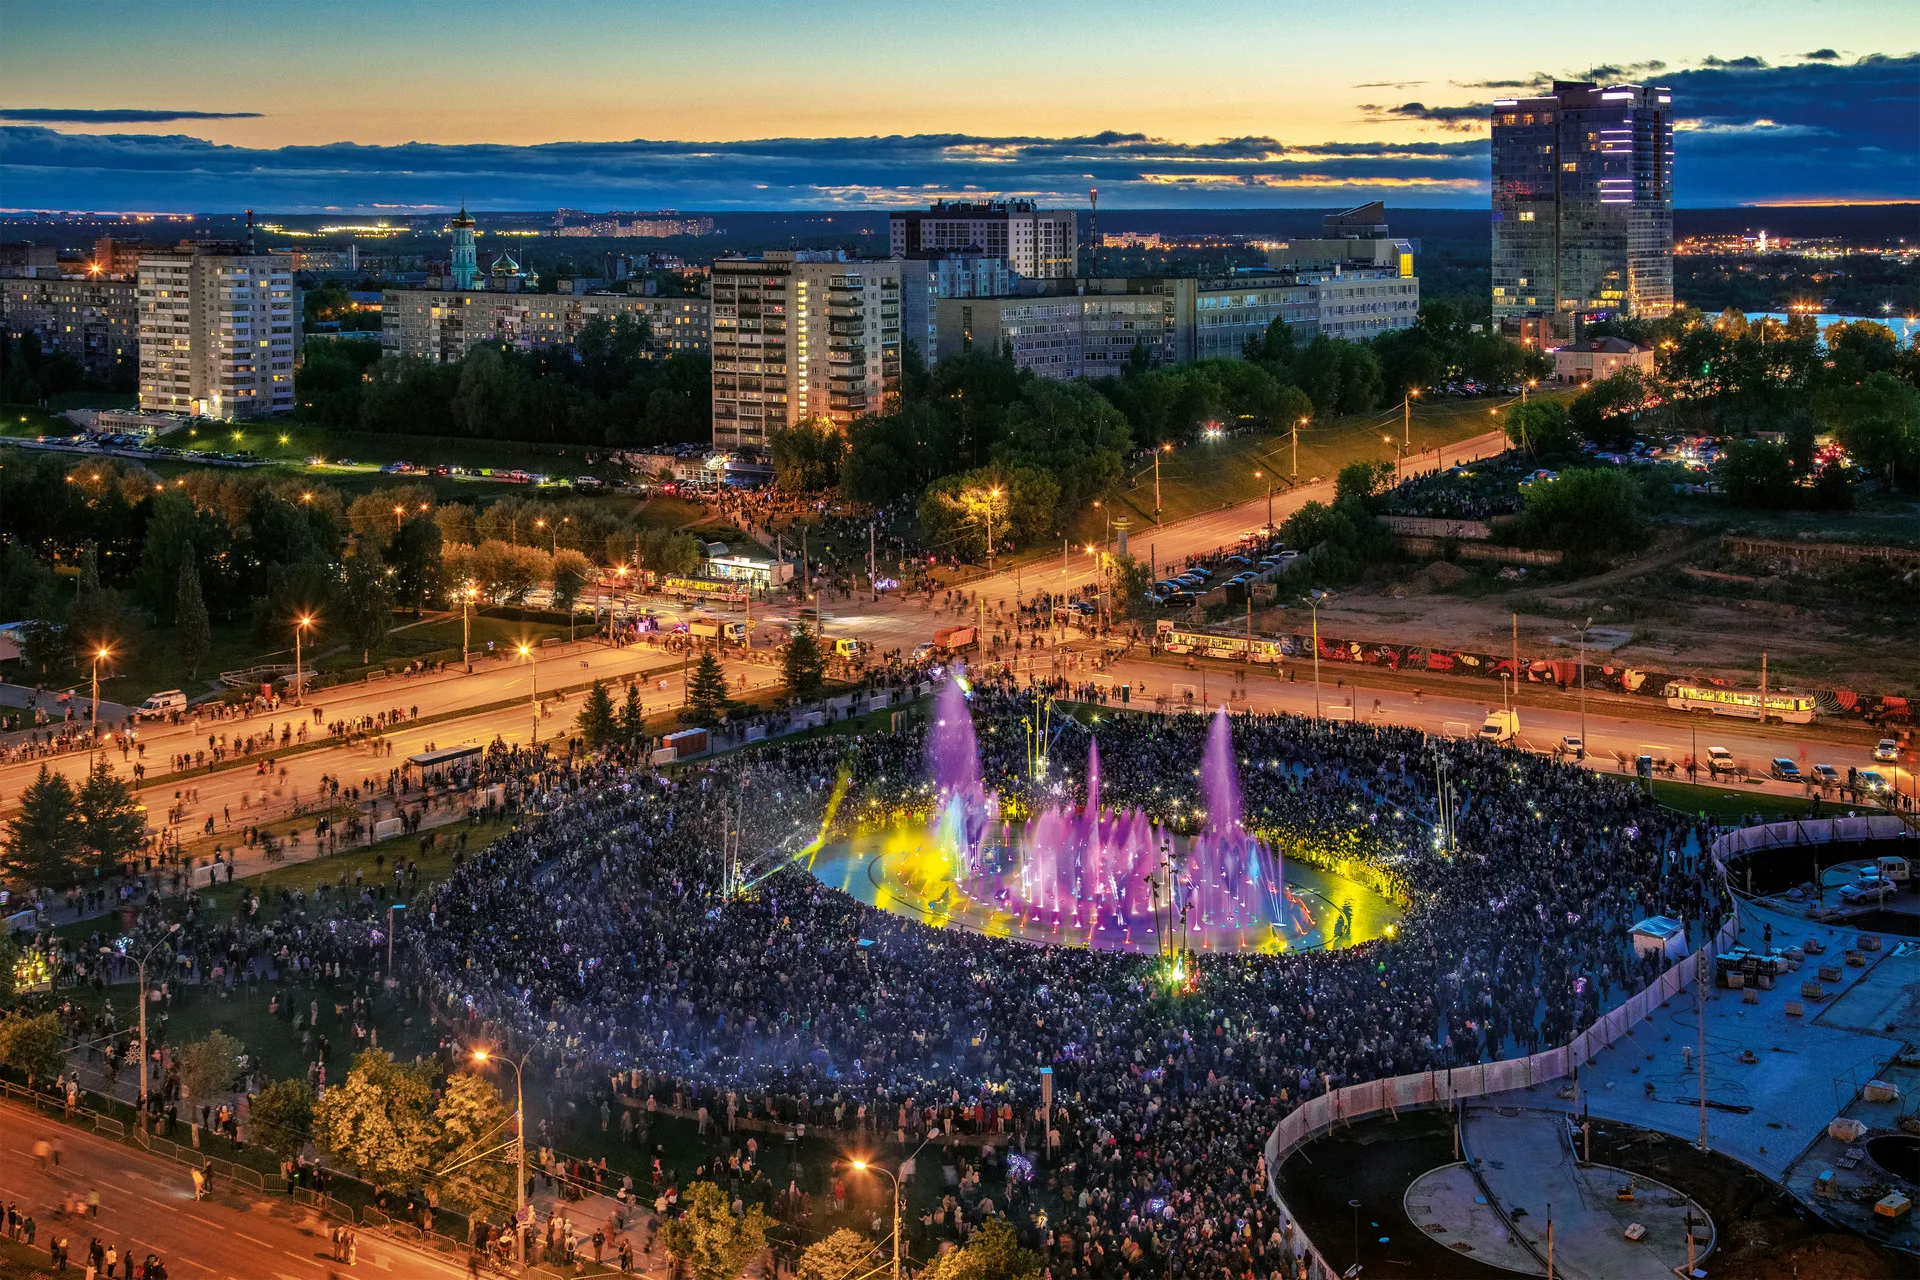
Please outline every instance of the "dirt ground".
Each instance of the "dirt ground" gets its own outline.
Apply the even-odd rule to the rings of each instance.
[[[1764,651],[1770,687],[1804,690],[1838,686],[1864,693],[1920,694],[1920,666],[1912,652],[1912,637],[1920,632],[1920,577],[1888,565],[1827,567],[1813,573],[1744,560],[1729,551],[1720,530],[1668,526],[1647,552],[1602,574],[1569,581],[1505,579],[1479,566],[1409,562],[1377,569],[1367,580],[1337,594],[1320,608],[1321,635],[1505,653],[1511,648],[1516,613],[1522,655],[1573,654],[1573,626],[1591,617],[1596,629],[1624,630],[1630,638],[1600,660],[1653,670],[1735,679],[1750,687],[1757,685]],[[1256,627],[1304,628],[1304,610],[1295,609],[1256,617]]]
[[[1663,1181],[1695,1199],[1712,1215],[1719,1240],[1706,1268],[1718,1280],[1884,1280],[1915,1273],[1914,1259],[1891,1252],[1859,1237],[1832,1229],[1777,1186],[1734,1160],[1712,1154],[1704,1156],[1679,1138],[1626,1126],[1595,1121],[1591,1138],[1591,1159]]]

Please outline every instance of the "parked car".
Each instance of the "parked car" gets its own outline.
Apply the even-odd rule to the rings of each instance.
[[[1815,763],[1811,769],[1813,780],[1820,786],[1838,786],[1841,780],[1839,773],[1832,765],[1824,763]]]
[[[1876,761],[1891,763],[1898,759],[1898,746],[1896,740],[1891,738],[1882,738],[1871,753]]]
[[[1730,774],[1738,773],[1738,769],[1728,749],[1722,746],[1708,746],[1706,765],[1711,775],[1717,776],[1723,773]]]
[[[1791,782],[1801,782],[1801,774],[1794,760],[1782,757],[1772,759],[1771,764],[1771,773],[1773,777],[1779,780]]]
[[[1884,776],[1875,770],[1869,769],[1859,771],[1857,778],[1857,785],[1864,793],[1873,794],[1887,791],[1889,785]]]

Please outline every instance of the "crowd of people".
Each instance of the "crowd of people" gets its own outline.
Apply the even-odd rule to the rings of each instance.
[[[410,913],[409,936],[444,1016],[469,1035],[531,1051],[556,1080],[628,1105],[637,1095],[702,1111],[730,1129],[745,1120],[865,1133],[901,1143],[971,1131],[1002,1140],[1008,1153],[952,1196],[929,1231],[955,1239],[998,1217],[1047,1257],[1056,1277],[1292,1273],[1285,1227],[1266,1192],[1262,1145],[1277,1119],[1307,1096],[1368,1079],[1522,1054],[1560,1043],[1655,975],[1630,947],[1629,925],[1656,912],[1688,920],[1696,938],[1724,911],[1691,821],[1655,805],[1623,780],[1409,729],[1244,715],[1233,722],[1247,825],[1298,858],[1339,858],[1407,906],[1397,937],[1309,953],[1202,955],[1190,989],[1169,989],[1153,956],[1053,947],[927,926],[865,906],[807,873],[809,844],[852,823],[923,812],[931,796],[918,732],[810,739],[758,748],[669,777],[616,759],[585,762],[552,781],[542,817],[478,853]],[[1193,813],[1204,716],[1102,718],[1103,798],[1158,814]],[[973,701],[986,784],[1008,798],[1030,797],[1022,719],[1031,719],[1031,692],[986,683]],[[1436,764],[1459,795],[1456,846],[1436,839]],[[1052,1069],[1052,1107],[1040,1109],[1041,1069]],[[727,896],[728,867],[752,888]]]

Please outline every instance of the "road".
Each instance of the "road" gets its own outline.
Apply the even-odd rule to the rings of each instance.
[[[40,1247],[53,1235],[64,1235],[77,1265],[83,1267],[86,1247],[94,1236],[142,1259],[150,1252],[159,1255],[177,1280],[211,1276],[232,1280],[324,1280],[336,1276],[376,1274],[432,1280],[461,1280],[465,1268],[362,1231],[356,1267],[330,1261],[325,1228],[284,1197],[244,1198],[219,1185],[214,1199],[194,1203],[189,1168],[108,1139],[63,1125],[17,1103],[0,1103],[6,1137],[0,1140],[0,1177],[8,1199],[36,1218]],[[62,1198],[92,1191],[101,1193],[99,1218],[85,1222],[55,1217]],[[64,1144],[62,1164],[43,1170],[32,1154],[33,1143],[43,1138]]]

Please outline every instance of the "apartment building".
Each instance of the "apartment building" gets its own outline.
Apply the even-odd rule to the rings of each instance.
[[[902,328],[902,266],[895,260],[850,260],[838,252],[785,251],[755,257],[717,259],[712,267],[713,442],[718,450],[766,452],[774,435],[795,423],[818,420],[844,425],[863,415],[880,412],[899,386]]]
[[[139,352],[139,313],[136,281],[104,277],[0,279],[0,311],[7,332],[16,339],[33,333],[44,351],[62,353],[79,362],[94,378],[111,378],[119,367],[137,367]]]
[[[383,354],[410,356],[448,363],[460,361],[469,349],[482,343],[498,343],[524,350],[572,344],[589,320],[632,315],[648,322],[651,349],[657,357],[708,350],[709,308],[707,298],[663,297],[629,293],[552,294],[456,289],[389,289],[381,295],[381,337]]]
[[[1078,271],[1077,213],[1072,210],[1041,210],[1030,200],[964,202],[937,201],[927,210],[890,213],[890,253],[892,257],[913,259],[963,254],[1003,259],[1015,274],[1034,280],[1072,279]]]
[[[138,264],[139,407],[143,410],[243,420],[290,412],[294,409],[294,366],[300,344],[301,311],[287,253],[257,253],[248,244],[181,243],[172,249],[142,254]]]

